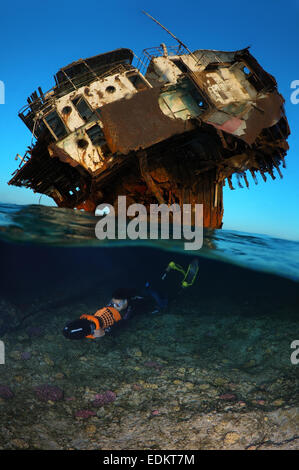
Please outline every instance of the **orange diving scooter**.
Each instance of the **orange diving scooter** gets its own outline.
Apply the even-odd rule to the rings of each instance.
[[[81,315],[79,319],[69,322],[64,328],[62,332],[67,339],[78,340],[85,338],[96,339],[97,337],[101,337],[105,335],[105,330],[109,328],[122,319],[120,314],[117,309],[111,306],[107,306],[99,310],[93,315],[86,315],[88,314]]]

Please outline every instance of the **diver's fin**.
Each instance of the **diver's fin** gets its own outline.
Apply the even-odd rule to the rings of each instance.
[[[197,277],[199,270],[199,264],[197,258],[194,258],[191,262],[188,267],[184,278],[182,282],[182,287],[185,288],[191,286],[195,281]]]
[[[172,261],[168,264],[168,265],[164,274],[163,275],[164,279],[166,275],[170,270],[175,270],[181,272],[185,277],[186,273],[186,272],[183,267],[176,263]]]
[[[166,277],[167,273],[171,270],[175,270],[179,272],[183,275],[183,279],[181,285],[183,288],[191,286],[194,282],[197,276],[199,269],[199,264],[197,258],[194,258],[188,266],[187,270],[186,270],[181,266],[172,261],[169,263],[165,271],[162,276],[163,281]]]

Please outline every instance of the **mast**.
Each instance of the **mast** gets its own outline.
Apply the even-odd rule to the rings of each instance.
[[[148,13],[146,11],[142,10],[142,14],[143,13],[151,19],[163,29],[177,41],[183,48],[187,50],[190,55],[196,60],[198,60],[197,59],[189,48],[178,38],[170,31],[157,20],[152,16]]]

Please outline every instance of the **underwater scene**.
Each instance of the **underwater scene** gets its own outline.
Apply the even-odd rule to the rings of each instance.
[[[183,450],[194,449],[298,449],[298,418],[299,346],[298,321],[299,242],[284,240],[263,235],[223,230],[205,230],[203,247],[198,251],[184,250],[184,244],[177,240],[96,240],[95,231],[96,217],[82,212],[38,205],[23,206],[0,204],[1,281],[0,286],[0,338],[3,351],[0,367],[0,449],[86,450],[169,449]],[[126,312],[133,301],[140,306],[109,327],[102,337],[94,337],[86,330],[82,337],[75,337],[81,327],[73,328],[83,314],[86,326],[90,316],[107,307],[112,313],[124,301]]]

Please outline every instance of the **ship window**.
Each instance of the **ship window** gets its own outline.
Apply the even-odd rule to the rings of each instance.
[[[42,120],[38,121],[37,122],[36,127],[34,131],[35,136],[38,137],[43,133],[45,132],[49,133],[49,131],[45,124]],[[33,128],[32,129],[33,131]]]
[[[115,92],[116,90],[117,89],[113,86],[109,86],[106,88],[106,92],[110,93],[111,94]]]
[[[79,139],[77,142],[77,146],[81,149],[86,149],[88,146],[88,142],[84,139]]]
[[[175,86],[171,86],[165,91],[160,94],[159,101],[159,105],[163,113],[171,117],[179,118],[184,120],[196,117],[202,114],[208,107],[200,93],[190,81],[185,79],[185,80]]]
[[[97,117],[93,110],[90,108],[85,99],[81,96],[79,96],[72,100],[72,102],[78,111],[82,119],[86,122],[97,119]]]
[[[61,113],[64,115],[68,115],[72,112],[72,108],[70,106],[66,106],[62,108]]]
[[[139,74],[135,73],[133,74],[128,74],[127,77],[133,85],[138,91],[141,91],[147,89],[148,87],[147,83],[145,82]]]
[[[54,110],[47,115],[44,118],[50,128],[51,128],[58,140],[66,136],[67,132],[65,127],[57,112]]]
[[[103,132],[100,126],[96,124],[87,130],[86,131],[86,132],[90,139],[93,145],[102,145],[105,141]]]

